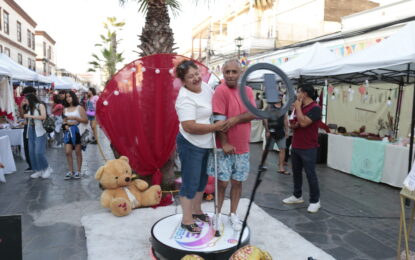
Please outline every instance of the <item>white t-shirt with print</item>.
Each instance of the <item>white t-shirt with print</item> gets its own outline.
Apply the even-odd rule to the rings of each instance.
[[[201,89],[202,89],[200,93],[195,93],[190,91],[184,87],[181,87],[176,102],[176,110],[180,123],[179,130],[186,140],[192,144],[198,147],[203,148],[213,148],[213,134],[209,133],[201,135],[191,134],[186,132],[183,128],[181,122],[185,121],[194,120],[198,123],[203,124],[211,124],[210,119],[212,115],[212,102],[213,90],[210,86],[203,82],[202,81]]]

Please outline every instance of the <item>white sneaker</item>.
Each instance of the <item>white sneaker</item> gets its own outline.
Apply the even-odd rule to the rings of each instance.
[[[72,177],[75,179],[80,179],[81,177],[79,172],[77,170],[73,175]]]
[[[44,171],[36,171],[36,172],[30,175],[30,178],[36,179],[42,176],[43,172]]]
[[[68,171],[65,175],[64,179],[67,180],[71,179],[73,175],[74,174],[70,171]]]
[[[296,204],[303,203],[304,201],[302,197],[298,198],[293,195],[283,200],[283,203],[288,204]]]
[[[242,223],[239,218],[235,213],[231,213],[229,218],[231,222],[232,226],[232,228],[236,231],[240,231],[242,228]]]
[[[44,179],[45,179],[49,178],[51,174],[53,171],[53,170],[50,166],[45,170],[44,170],[41,177]]]
[[[307,209],[308,212],[310,213],[314,213],[319,212],[317,211],[321,208],[320,201],[316,202],[318,203],[310,203]]]

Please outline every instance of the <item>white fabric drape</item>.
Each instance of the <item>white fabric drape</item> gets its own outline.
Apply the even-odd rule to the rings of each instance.
[[[8,174],[12,173],[16,171],[16,167],[11,148],[10,141],[8,136],[4,136],[0,137],[0,161],[5,167],[4,169],[0,169],[0,179],[1,183],[6,181],[4,175],[4,174]]]

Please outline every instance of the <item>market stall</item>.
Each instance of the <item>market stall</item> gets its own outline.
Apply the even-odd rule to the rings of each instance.
[[[385,183],[397,187],[402,187],[404,179],[407,175],[407,169],[409,154],[409,148],[402,146],[380,141],[368,140],[363,138],[330,134],[328,134],[328,148],[327,165],[331,168],[363,178],[371,181]]]

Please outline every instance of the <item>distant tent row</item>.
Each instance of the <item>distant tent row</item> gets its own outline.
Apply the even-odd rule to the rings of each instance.
[[[4,54],[0,54],[0,75],[6,76],[10,78],[15,81],[22,81],[37,82],[45,84],[53,84],[55,89],[63,89],[86,90],[88,88],[79,83],[74,81],[71,77],[63,77],[61,78],[54,75],[48,76],[44,76],[33,71],[17,63],[10,58]]]

